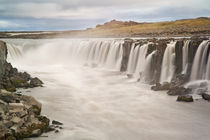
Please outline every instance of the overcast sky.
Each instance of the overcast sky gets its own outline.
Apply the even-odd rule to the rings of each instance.
[[[166,21],[187,18],[192,18],[199,17],[203,16],[210,17],[210,0],[0,0],[0,31],[19,30],[61,30],[84,29],[88,27],[94,27],[95,25],[104,23],[113,19],[122,20],[132,20],[142,22]]]

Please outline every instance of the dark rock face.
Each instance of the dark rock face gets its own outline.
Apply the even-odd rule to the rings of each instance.
[[[19,71],[15,68],[13,68],[11,64],[6,62],[3,66],[5,69],[5,71],[3,75],[2,76],[2,81],[0,83],[0,87],[1,89],[5,89],[12,92],[16,91],[16,88],[31,88],[35,87],[42,86],[43,82],[39,79],[37,78],[32,78],[28,73],[24,72],[17,72]]]
[[[5,69],[3,66],[6,62],[7,50],[6,44],[4,42],[0,41],[0,78],[1,80],[3,73],[4,75]]]
[[[125,41],[123,45],[123,56],[121,66],[121,70],[122,72],[127,70],[128,60],[129,60],[129,56],[131,49],[133,41],[132,39],[125,39]]]
[[[175,47],[175,55],[176,53],[175,60],[175,64],[176,68],[175,72],[176,74],[180,74],[182,71],[182,66],[183,54],[182,50],[184,43],[184,41],[182,40],[178,41],[177,40]]]
[[[43,83],[39,78],[35,77],[36,78],[31,78],[30,81],[30,87],[41,87]]]
[[[54,120],[52,122],[53,125],[62,125],[64,124],[58,121]]]
[[[187,88],[181,87],[176,86],[178,87],[173,87],[168,90],[167,94],[172,96],[179,95],[185,95],[190,94],[191,91],[192,90]]]
[[[192,96],[190,95],[180,95],[179,97],[178,95],[177,101],[180,102],[193,102],[194,101]]]

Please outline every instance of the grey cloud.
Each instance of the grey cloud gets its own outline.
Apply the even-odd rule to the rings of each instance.
[[[75,29],[95,26],[96,24],[111,20],[112,19],[126,20],[145,21],[152,21],[173,20],[183,18],[191,18],[201,16],[210,16],[210,7],[209,9],[210,1],[208,0],[102,0],[104,1],[96,0],[0,0],[0,22],[0,30],[6,30],[10,29],[11,23],[15,23],[21,26],[16,26],[15,29],[21,29],[28,30],[35,29],[33,30],[44,29]],[[53,24],[47,24],[53,21]]]

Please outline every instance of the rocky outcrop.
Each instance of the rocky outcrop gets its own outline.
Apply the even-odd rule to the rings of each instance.
[[[16,91],[16,88],[29,88],[35,87],[42,86],[43,82],[40,79],[36,78],[32,78],[28,73],[24,72],[18,72],[18,70],[11,65],[11,64],[6,61],[7,55],[7,47],[5,42],[0,41],[0,89],[5,89],[12,92]]]
[[[21,139],[31,137],[35,137],[39,136],[44,132],[48,132],[46,131],[52,130],[49,126],[50,121],[47,117],[43,116],[40,115],[41,109],[41,104],[32,97],[13,93],[5,90],[0,90],[0,138],[1,140],[14,139]]]
[[[4,75],[5,70],[4,65],[6,62],[7,50],[6,43],[5,43],[1,41],[0,42],[0,80],[1,80],[3,73]]]
[[[122,72],[127,70],[128,60],[129,60],[129,56],[131,49],[133,41],[132,39],[126,39],[124,40],[123,49],[123,56],[121,65],[121,69],[120,69]]]
[[[4,68],[4,74],[3,72],[2,77],[0,83],[0,89],[5,89],[12,92],[16,91],[16,88],[30,88],[42,86],[43,82],[39,79],[37,77],[33,78],[27,73],[25,72],[17,72],[19,71],[15,68],[13,68],[11,64],[6,62],[3,66]]]
[[[175,56],[176,54],[175,59],[175,64],[176,68],[175,72],[176,74],[180,74],[182,72],[182,68],[183,54],[182,49],[183,51],[184,41],[182,40],[180,40],[176,42],[175,49]]]

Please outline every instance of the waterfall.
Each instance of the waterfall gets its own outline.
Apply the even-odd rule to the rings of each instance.
[[[210,56],[209,54],[208,59],[206,71],[205,79],[208,80],[210,80]]]
[[[42,40],[36,41],[32,40],[20,42],[21,45],[17,45],[18,43],[7,42],[8,52],[8,61],[12,63],[13,61],[18,62],[19,60],[23,61],[27,61],[27,63],[39,64],[52,63],[68,65],[74,64],[84,66],[106,68],[113,70],[120,71],[123,55],[123,40],[107,39],[106,40],[100,39],[83,39],[67,40],[61,39],[59,40]],[[130,53],[128,59],[126,74],[132,75],[136,79],[140,80],[142,82],[151,82],[155,70],[152,69],[152,64],[153,56],[159,51],[153,51],[152,53],[148,54],[149,43],[142,45],[137,44],[133,43],[130,47],[131,47]],[[210,80],[210,58],[209,54],[210,48],[209,46],[210,42],[208,41],[203,41],[199,46],[195,55],[193,62],[190,78],[192,80]],[[175,70],[175,46],[176,42],[170,42],[167,46],[163,55],[163,58],[161,66],[160,83],[166,82],[170,82],[174,76]],[[190,40],[186,40],[182,49],[183,53],[182,68],[182,74],[186,74],[188,68],[189,70],[188,64],[189,48]],[[32,41],[32,44],[28,45],[27,44]]]
[[[7,45],[8,52],[7,61],[10,62],[15,60],[16,59],[20,58],[21,56],[21,52],[18,48],[18,47],[15,46],[15,45],[7,43],[6,45]]]
[[[54,59],[54,61],[59,61],[59,63],[71,63],[83,65],[87,65],[91,67],[104,67],[115,70],[120,71],[121,64],[123,52],[123,41],[119,40],[71,40],[67,41],[59,40],[53,41],[52,39],[52,41],[40,43],[40,45],[36,47],[36,46],[31,47],[31,49],[27,48],[27,52],[23,53],[27,58],[27,59],[31,59],[31,64],[36,59],[40,59],[40,63],[42,63],[42,61],[47,61],[50,63],[55,63],[50,60]],[[11,43],[7,43],[9,55],[8,56],[9,61],[12,61],[20,56],[21,52],[17,47],[17,46]],[[58,47],[58,46],[62,46],[63,47]],[[23,46],[26,47],[28,46]]]
[[[166,82],[170,82],[172,79],[174,75],[175,69],[174,63],[175,59],[175,46],[176,42],[172,42],[169,44],[167,44],[167,47],[164,53],[161,69],[160,83]]]
[[[158,52],[156,50],[154,51],[146,57],[145,67],[143,73],[141,77],[142,77],[141,80],[141,81],[148,82],[148,83],[152,81],[153,80],[152,77],[153,79],[152,66],[152,60],[153,56]]]
[[[134,55],[135,43],[133,43],[131,49],[128,62],[127,71],[128,74],[132,74],[134,70],[133,67]]]
[[[135,72],[135,76],[136,78],[140,78],[143,77],[143,72],[145,68],[146,61],[146,57],[148,48],[148,44],[145,44],[141,46],[139,50],[139,53],[136,66]]]
[[[182,49],[183,53],[182,52],[183,59],[182,63],[183,61],[182,66],[182,74],[186,74],[187,73],[188,65],[188,56],[189,48],[190,40],[188,40],[184,42],[184,45]]]
[[[151,75],[151,68],[152,58],[156,51],[154,51],[150,54],[147,56],[148,49],[149,43],[148,44],[141,45],[143,46],[137,45],[136,48],[134,43],[131,48],[128,64],[127,73],[127,74],[131,74],[137,79],[143,82],[149,82],[152,80],[149,78],[153,77]]]
[[[209,68],[210,64],[209,60],[208,56],[209,58],[209,44],[210,44],[208,40],[206,40],[202,42],[199,46],[194,58],[193,63],[192,70],[190,78],[191,81],[196,80],[206,79],[210,80],[209,77]]]

